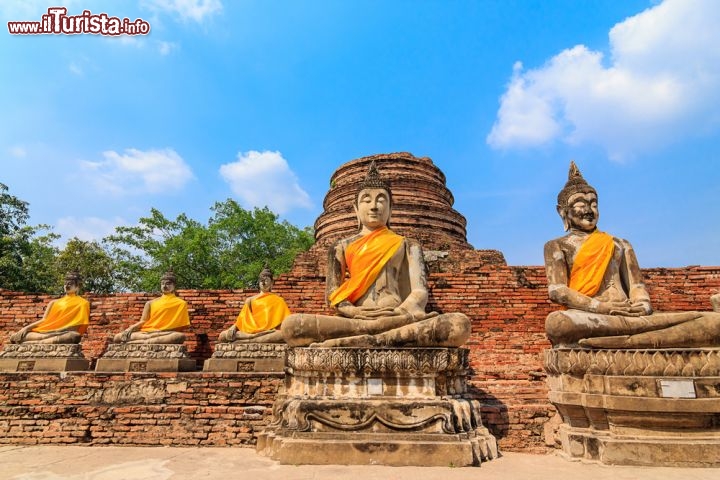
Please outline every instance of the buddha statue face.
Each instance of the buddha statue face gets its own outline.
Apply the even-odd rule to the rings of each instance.
[[[272,288],[274,282],[272,277],[268,275],[261,275],[258,280],[259,287],[260,291],[264,293],[269,292]]]
[[[172,293],[174,292],[176,287],[175,282],[175,280],[171,278],[165,278],[165,277],[161,279],[160,287],[161,285],[161,292],[164,294],[168,293]]]
[[[386,226],[389,220],[391,211],[390,198],[388,191],[382,188],[368,188],[360,190],[358,194],[356,201],[355,209],[358,219],[362,226],[370,230],[374,230]]]
[[[64,290],[66,294],[77,294],[79,290],[79,286],[80,282],[78,278],[70,277],[66,277],[64,284]]]
[[[564,222],[566,230],[574,230],[589,233],[596,229],[599,216],[597,194],[593,191],[586,191],[572,194],[568,198],[564,208],[559,207],[558,211]]]

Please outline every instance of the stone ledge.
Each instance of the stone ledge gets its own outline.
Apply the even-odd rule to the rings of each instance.
[[[112,358],[119,359],[125,358],[166,359],[182,359],[189,358],[185,346],[176,344],[134,344],[126,343],[124,344],[109,344],[107,350],[104,354],[101,359],[108,359]]]
[[[71,358],[84,359],[80,344],[52,344],[30,343],[24,343],[22,344],[6,344],[3,351],[0,354],[0,358],[38,358],[42,357],[57,358]]]
[[[705,377],[720,376],[720,348],[685,349],[600,350],[561,348],[545,350],[544,355],[545,368],[549,375],[566,374],[580,377],[587,374],[622,376]]]

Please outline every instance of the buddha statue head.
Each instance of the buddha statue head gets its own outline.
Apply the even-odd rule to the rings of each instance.
[[[260,291],[264,293],[270,292],[274,283],[273,274],[272,270],[266,262],[263,269],[259,274],[258,283]]]
[[[160,287],[161,285],[161,292],[165,294],[168,293],[174,293],[176,288],[176,276],[171,268],[163,274],[161,278]]]
[[[388,225],[390,220],[392,197],[390,186],[380,177],[375,161],[370,164],[366,177],[360,185],[355,200],[355,210],[358,220],[361,229],[371,231]]]
[[[568,175],[568,179],[565,185],[558,195],[557,200],[557,211],[563,221],[565,230],[575,230],[588,233],[594,231],[597,225],[599,216],[597,192],[593,187],[586,182],[575,163],[571,161]]]
[[[82,279],[77,271],[71,271],[66,274],[64,278],[64,290],[66,294],[77,294],[79,290]]]

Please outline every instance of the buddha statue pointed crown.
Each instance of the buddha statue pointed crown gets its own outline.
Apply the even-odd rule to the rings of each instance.
[[[583,192],[587,193],[589,192],[593,193],[597,196],[596,190],[590,185],[587,182],[582,175],[574,161],[571,160],[568,175],[568,179],[564,187],[559,193],[557,197],[557,204],[561,207],[565,207],[569,197],[576,193]]]
[[[259,277],[260,278],[266,277],[272,280],[273,280],[273,273],[268,263],[266,261],[265,263],[262,271],[260,272]]]
[[[356,196],[364,189],[383,189],[387,191],[392,205],[392,194],[390,186],[387,182],[382,179],[379,172],[375,161],[373,160],[369,166],[367,174],[359,186]]]

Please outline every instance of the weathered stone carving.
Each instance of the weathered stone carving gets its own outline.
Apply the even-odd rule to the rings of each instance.
[[[720,466],[720,349],[720,312],[653,312],[635,255],[629,242],[597,231],[597,193],[581,176],[572,162],[568,182],[558,196],[558,210],[570,234],[545,244],[545,259],[550,298],[567,308],[550,314],[546,321],[546,332],[554,348],[545,352],[545,367],[548,373],[549,397],[562,417],[559,433],[564,455],[611,464],[686,466]]]
[[[203,370],[217,372],[283,372],[287,345],[278,343],[253,343],[235,342],[233,343],[218,343],[211,358],[205,361]]]
[[[118,359],[123,358],[161,358],[165,359],[178,358],[189,358],[185,345],[169,344],[165,345],[161,344],[109,344],[106,352],[104,353],[103,358],[114,358]]]
[[[34,357],[57,358],[77,358],[84,359],[80,344],[47,344],[27,343],[25,344],[12,344],[6,345],[4,349],[0,354],[0,358],[25,358]]]
[[[10,344],[23,344],[27,343],[42,344],[74,344],[79,343],[89,324],[89,302],[78,295],[81,279],[77,272],[71,272],[66,275],[64,284],[65,296],[49,303],[41,319],[24,327],[10,336]]]
[[[559,194],[557,209],[569,233],[565,236],[548,242],[545,246],[544,253],[550,299],[568,309],[551,313],[546,319],[546,332],[553,346],[573,347],[579,345],[597,348],[678,348],[711,347],[720,345],[720,312],[653,312],[636,257],[630,243],[597,230],[598,213],[597,192],[583,178],[575,164],[571,163],[568,181]]]
[[[180,344],[184,343],[186,336],[181,332],[190,326],[189,316],[186,302],[175,295],[176,285],[176,275],[170,270],[163,275],[160,286],[163,295],[146,303],[140,320],[123,331],[115,335],[112,340],[114,343],[125,344]]]
[[[432,346],[455,347],[464,344],[470,333],[470,321],[463,313],[425,313],[428,296],[426,273],[422,248],[419,243],[395,234],[387,226],[391,216],[392,198],[390,188],[380,176],[374,161],[355,198],[355,209],[360,227],[358,234],[339,241],[329,249],[328,260],[327,291],[329,301],[336,309],[338,316],[295,314],[288,317],[282,324],[282,334],[288,344],[292,346],[343,347],[377,347]]]
[[[496,441],[482,424],[479,400],[466,398],[467,350],[448,348],[363,349],[343,348],[289,348],[288,352],[285,394],[274,404],[274,422],[258,441],[258,451],[286,463],[378,463],[394,465],[474,465],[498,457]]]
[[[231,342],[244,343],[284,343],[282,333],[277,329],[290,312],[283,298],[271,292],[274,283],[273,274],[267,263],[259,276],[258,282],[260,293],[247,299],[235,323],[228,329],[220,333],[218,340],[219,344]]]

